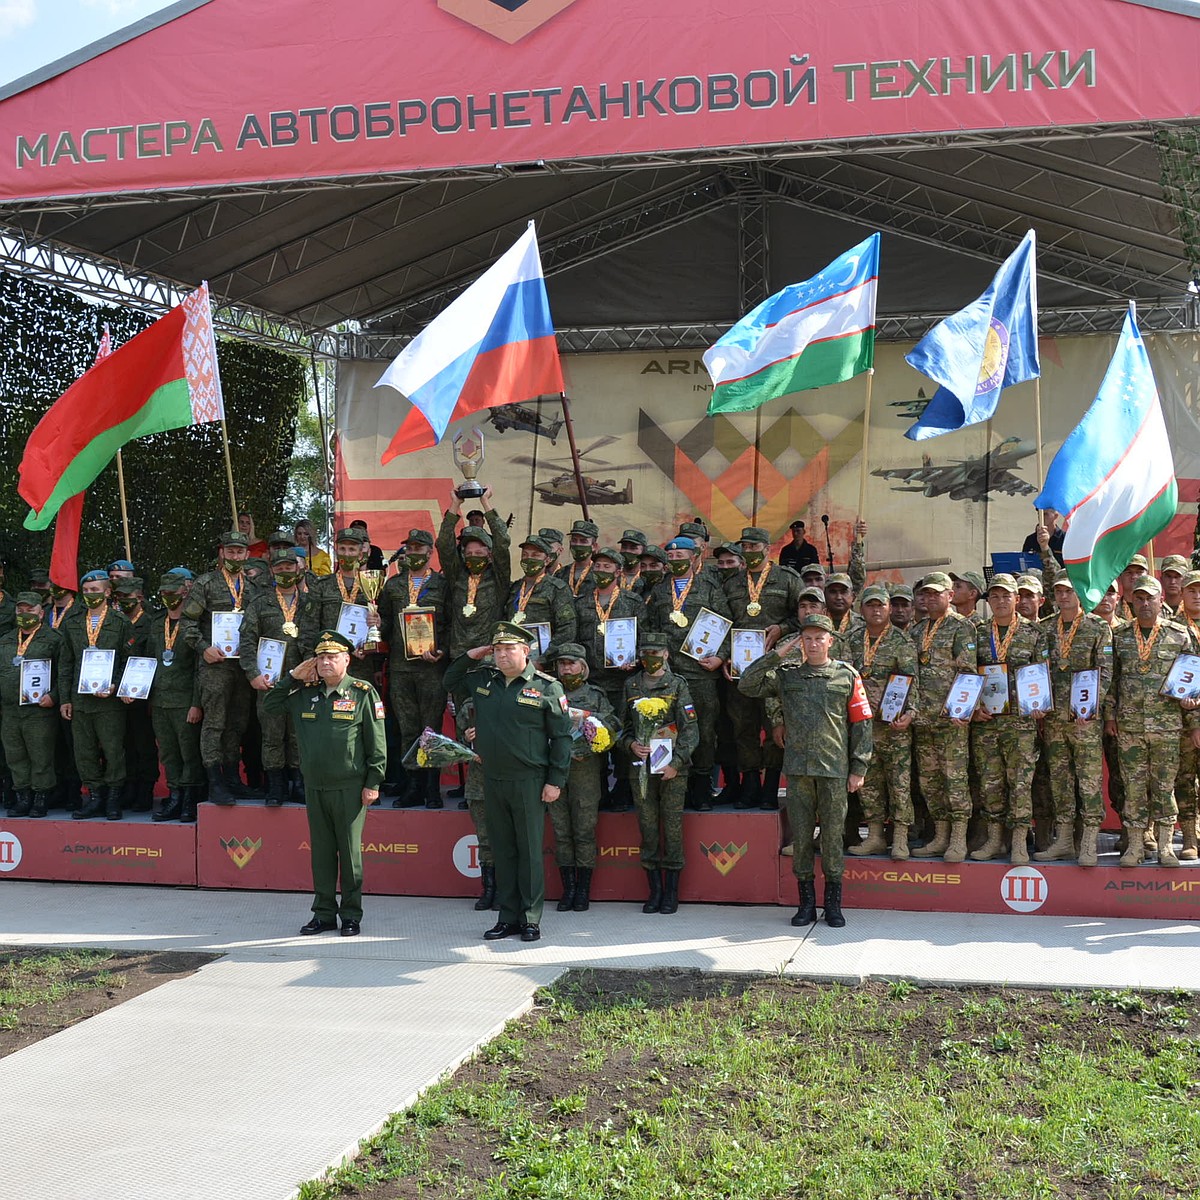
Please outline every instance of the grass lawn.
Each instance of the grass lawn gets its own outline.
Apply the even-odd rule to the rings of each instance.
[[[300,1189],[300,1199],[428,1197],[690,1200],[796,1197],[927,1200],[1189,1197],[1200,1195],[1200,1091],[1196,1079],[1200,1004],[1192,994],[925,989],[902,981],[849,988],[778,978],[574,971],[538,996],[537,1006],[405,1113],[397,1114],[354,1164]]]

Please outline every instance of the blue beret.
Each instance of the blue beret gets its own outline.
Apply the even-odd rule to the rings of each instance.
[[[131,572],[135,570],[134,564],[128,560],[122,559],[118,559],[110,563],[108,567],[109,571],[116,569],[129,571]]]
[[[167,574],[178,576],[188,580],[194,580],[194,574],[187,568],[183,566],[177,566],[169,570]]]
[[[678,536],[669,541],[665,547],[666,551],[675,550],[686,550],[694,552],[697,548],[696,543],[692,538],[684,536]]]
[[[90,571],[83,575],[80,581],[81,585],[86,583],[99,581],[104,582],[110,582],[109,577],[106,570],[97,570]]]

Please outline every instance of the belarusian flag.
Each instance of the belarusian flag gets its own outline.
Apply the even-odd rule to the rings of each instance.
[[[19,493],[32,507],[23,524],[33,531],[47,528],[64,502],[88,488],[124,443],[162,431],[222,419],[224,413],[207,285],[203,285],[158,321],[93,366],[56,401],[29,437],[20,466]]]
[[[1038,509],[1054,508],[1066,518],[1063,552],[1064,563],[1085,610],[1091,611],[1136,552],[1165,529],[1177,512],[1177,489],[1170,442],[1148,356],[1132,312],[1128,313],[1117,346],[1094,403],[1060,448],[1048,471],[1044,489],[1035,502]]]
[[[844,381],[872,367],[880,234],[875,234],[839,257],[811,279],[782,290],[737,322],[702,358],[715,385],[707,414],[749,411],[778,396]]]

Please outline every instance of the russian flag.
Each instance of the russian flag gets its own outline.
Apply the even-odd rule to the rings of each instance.
[[[480,410],[565,391],[534,225],[531,221],[525,233],[502,257],[429,324],[388,367],[375,386],[390,385],[414,405],[381,456],[383,465],[401,454],[433,446],[440,442],[450,423]]]

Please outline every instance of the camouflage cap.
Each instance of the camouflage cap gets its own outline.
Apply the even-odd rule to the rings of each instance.
[[[531,646],[534,641],[534,634],[520,625],[510,622],[501,621],[496,623],[493,629],[491,640],[492,646],[506,644]]]
[[[714,556],[718,556],[724,553],[733,555],[744,560],[745,555],[741,547],[737,543],[727,542],[717,546],[714,551]]]
[[[1146,557],[1140,554],[1135,554],[1129,561],[1125,569],[1132,567],[1139,567],[1146,571],[1150,570]]]
[[[410,529],[404,541],[404,545],[417,544],[433,547],[434,543],[434,539],[433,535],[430,531],[423,529],[415,528]]]
[[[597,525],[589,520],[581,519],[575,521],[572,525],[569,531],[570,535],[576,535],[592,538],[597,538],[599,534],[599,529]]]
[[[1011,573],[996,573],[992,577],[991,581],[987,588],[989,594],[993,589],[1002,590],[1014,594],[1018,592],[1018,586],[1017,581]]]
[[[619,540],[622,543],[632,543],[643,546],[647,545],[647,540],[646,535],[639,530],[635,529],[627,529],[623,531]]]
[[[1040,595],[1044,593],[1044,588],[1040,575],[1035,575],[1032,573],[1025,573],[1016,578],[1016,583],[1018,591],[1024,590],[1036,593]]]
[[[984,595],[989,588],[985,581],[983,575],[975,571],[964,571],[962,572],[950,572],[949,576],[952,581],[963,581],[976,589],[980,596]]]
[[[460,545],[468,541],[478,541],[489,549],[493,549],[493,542],[490,532],[478,526],[466,526],[461,532],[458,539]]]
[[[829,617],[822,614],[809,614],[800,620],[800,627],[801,631],[816,628],[829,633],[833,633],[834,629],[833,624]]]
[[[220,547],[224,548],[232,546],[249,547],[249,541],[246,535],[239,530],[232,530],[223,534],[219,543]]]
[[[853,591],[853,585],[849,574],[842,572],[837,572],[826,577],[825,582],[826,589],[835,586],[843,586]]]
[[[640,634],[639,639],[639,654],[649,650],[668,650],[670,645],[668,636],[664,633],[647,631]]]
[[[808,587],[801,590],[798,596],[798,601],[812,600],[824,605],[825,598],[822,590],[815,587]]]
[[[562,545],[565,540],[563,532],[552,527],[543,527],[538,530],[537,536],[548,542],[553,542]]]
[[[666,554],[662,547],[652,544],[645,546],[641,553],[641,557],[649,557],[664,565],[668,562]]]
[[[825,569],[818,563],[809,563],[800,568],[800,574],[806,581],[811,576],[822,581],[825,579]]]
[[[21,591],[15,596],[14,601],[17,606],[25,605],[36,606],[42,606],[43,602],[42,596],[38,593],[33,591]]]
[[[576,659],[586,661],[587,655],[583,646],[574,642],[566,642],[550,648],[543,657],[543,662],[549,663],[558,661],[560,659]]]
[[[699,539],[706,541],[709,539],[709,532],[707,526],[698,521],[685,521],[679,526],[678,535]]]
[[[518,544],[519,548],[532,547],[537,549],[548,556],[553,556],[555,552],[551,544],[543,537],[540,535],[533,535],[525,539]]]
[[[137,592],[144,590],[144,582],[141,578],[135,577],[123,577],[113,581],[113,592],[117,595],[131,595]]]
[[[1169,555],[1162,560],[1161,571],[1163,573],[1170,571],[1183,575],[1187,574],[1191,569],[1191,565],[1188,559],[1180,555]]]
[[[765,528],[759,527],[744,527],[741,532],[739,541],[743,542],[747,541],[768,544],[772,541],[769,533]]]
[[[1140,591],[1153,595],[1161,595],[1162,591],[1162,586],[1160,581],[1152,575],[1147,575],[1138,579],[1131,590],[1135,593]]]
[[[952,590],[952,581],[949,575],[944,572],[935,571],[929,573],[920,579],[916,586],[916,590],[930,590],[944,592]]]
[[[367,542],[367,534],[363,529],[355,526],[347,526],[337,531],[334,542],[353,542],[361,545]]]
[[[623,566],[623,557],[618,549],[610,546],[596,548],[592,555],[592,561],[593,565],[600,559],[606,559],[611,561],[618,567]]]
[[[281,546],[285,546],[290,547],[295,545],[295,539],[292,533],[282,527],[271,532],[267,538],[268,547]]]
[[[162,575],[159,582],[159,590],[163,592],[171,593],[182,592],[187,581],[184,577],[174,572],[169,572]]]
[[[281,563],[289,562],[297,564],[301,561],[300,557],[295,547],[283,547],[272,550],[270,556],[270,564],[274,566]]]
[[[1185,588],[1192,586],[1200,585],[1200,570],[1190,570],[1183,578],[1181,586]]]
[[[869,602],[874,601],[889,603],[891,598],[887,588],[881,584],[872,584],[865,587],[861,595],[861,603],[864,605]]]
[[[30,582],[50,582],[50,571],[46,568],[38,567],[30,571],[29,576]]]
[[[1075,585],[1068,572],[1064,571],[1057,572],[1048,582],[1051,589],[1062,587],[1075,591]]]
[[[906,584],[901,583],[892,585],[889,590],[892,600],[898,599],[912,601],[913,597],[913,588]]]

